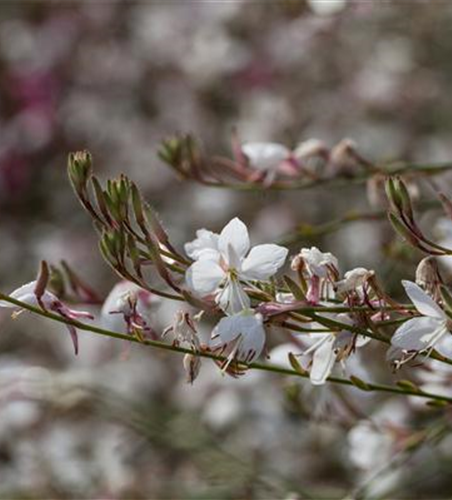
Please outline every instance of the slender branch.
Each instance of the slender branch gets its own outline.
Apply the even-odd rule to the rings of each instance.
[[[226,357],[217,355],[211,352],[202,350],[198,351],[154,340],[143,340],[121,333],[115,332],[98,327],[94,325],[89,325],[76,320],[65,318],[46,310],[27,304],[0,292],[0,299],[38,315],[64,324],[71,325],[79,329],[110,337],[142,344],[164,350],[186,354],[190,354],[223,362]],[[366,391],[376,391],[402,395],[410,395],[442,403],[452,403],[452,397],[445,396],[423,391],[419,389],[380,384],[369,383],[365,382]],[[251,369],[305,378],[309,377],[308,372],[302,372],[266,363],[252,362],[254,363],[240,363],[241,367]],[[327,381],[333,383],[361,388],[350,380],[337,377],[328,377]]]
[[[195,182],[200,182],[206,186],[215,188],[232,189],[242,191],[267,191],[272,190],[276,191],[303,190],[327,185],[332,188],[348,187],[352,184],[357,185],[365,183],[368,179],[377,173],[384,175],[392,175],[408,173],[413,174],[422,174],[428,176],[439,175],[452,169],[452,162],[432,165],[396,162],[380,166],[377,170],[370,171],[351,177],[334,177],[322,178],[308,181],[304,180],[300,181],[276,181],[269,185],[258,183],[238,183],[218,182],[195,179],[191,179]]]

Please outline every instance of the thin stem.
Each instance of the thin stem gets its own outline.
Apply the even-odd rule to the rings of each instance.
[[[278,191],[303,190],[317,187],[327,185],[332,188],[346,187],[352,184],[360,184],[364,183],[371,177],[377,173],[384,175],[391,175],[407,173],[416,174],[422,174],[428,176],[438,175],[452,169],[452,163],[447,163],[432,165],[418,164],[398,162],[381,166],[376,170],[351,177],[345,177],[321,178],[309,181],[304,180],[300,181],[278,181],[268,185],[261,183],[233,183],[192,179],[196,182],[200,182],[206,186],[215,188],[232,189],[242,191],[267,191],[271,190]]]
[[[38,315],[64,324],[71,325],[79,329],[110,337],[142,344],[164,350],[186,354],[190,354],[223,362],[227,359],[226,358],[204,350],[198,351],[154,340],[147,340],[142,341],[135,337],[101,328],[94,325],[89,325],[76,320],[69,319],[20,301],[0,292],[0,299]],[[366,383],[366,390],[383,392],[401,395],[410,395],[434,401],[445,403],[452,403],[452,397],[445,396],[423,391],[419,389],[380,384]],[[305,378],[309,377],[308,373],[294,370],[275,365],[264,363],[254,362],[252,363],[239,363],[243,368],[254,369],[262,371]],[[328,377],[327,381],[338,384],[357,387],[351,380],[335,377]]]

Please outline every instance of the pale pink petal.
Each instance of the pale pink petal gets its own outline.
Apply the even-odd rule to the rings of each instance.
[[[225,277],[225,273],[218,263],[212,260],[201,259],[192,264],[188,269],[186,273],[186,282],[189,288],[198,294],[202,297],[211,294],[217,290],[221,282]]]
[[[242,264],[242,274],[245,279],[258,280],[266,280],[273,276],[284,263],[288,254],[288,250],[285,248],[275,244],[263,244],[252,248],[248,256],[247,256]]]
[[[228,249],[229,245],[233,248],[239,259],[243,259],[248,251],[250,246],[249,235],[246,225],[238,218],[234,218],[224,227],[220,235],[218,245],[220,252],[226,259],[229,251]]]
[[[435,301],[423,290],[415,283],[410,281],[404,280],[402,283],[408,296],[413,303],[417,310],[423,315],[435,318],[441,319],[445,319],[445,314]]]

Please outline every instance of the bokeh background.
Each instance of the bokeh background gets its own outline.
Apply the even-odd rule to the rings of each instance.
[[[299,224],[321,224],[349,210],[371,209],[363,186],[284,193],[233,192],[180,182],[157,157],[158,144],[171,133],[192,132],[210,153],[230,155],[231,130],[234,126],[243,140],[280,141],[290,146],[314,137],[332,146],[345,136],[354,140],[363,154],[373,160],[403,159],[420,162],[440,162],[452,159],[452,4],[446,1],[424,2],[319,0],[205,1],[3,1],[0,5],[0,289],[5,293],[34,278],[41,258],[57,264],[64,257],[104,298],[117,280],[98,254],[96,234],[88,217],[79,206],[66,179],[67,152],[85,148],[93,153],[96,172],[103,179],[125,173],[136,181],[161,216],[177,246],[192,238],[197,228],[219,229],[236,214],[249,225],[254,242],[276,241]],[[111,342],[81,333],[81,354],[75,359],[68,339],[59,326],[25,315],[12,322],[8,314],[0,315],[0,497],[5,498],[207,498],[344,498],[365,482],[376,496],[384,490],[399,498],[451,498],[451,439],[426,448],[396,469],[372,479],[372,474],[390,461],[393,441],[364,422],[369,417],[411,429],[423,426],[432,416],[414,403],[325,387],[321,389],[280,377],[251,373],[237,381],[223,376],[207,362],[194,386],[186,385],[180,357],[133,347],[126,351]],[[387,246],[393,236],[386,221],[355,223],[320,238],[307,238],[291,248],[314,244],[339,256],[343,270],[360,265],[376,269],[389,288],[401,293],[399,279],[414,271],[415,259],[389,258]],[[155,307],[154,326],[161,330],[170,323],[175,309],[163,304]]]

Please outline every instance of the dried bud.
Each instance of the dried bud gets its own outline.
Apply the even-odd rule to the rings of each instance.
[[[442,283],[442,279],[440,275],[437,261],[433,256],[428,256],[421,260],[417,267],[415,280],[418,285],[425,289],[428,293],[434,297],[436,297],[438,293],[438,288]]]
[[[50,275],[48,266],[46,261],[41,261],[40,268],[36,282],[35,289],[34,287],[34,292],[39,302],[45,292],[49,279]]]
[[[355,174],[358,167],[364,166],[368,166],[368,162],[361,157],[357,151],[357,146],[355,142],[349,139],[343,139],[331,150],[330,157],[330,167],[333,175],[351,175]]]
[[[318,157],[322,158],[327,159],[329,155],[329,150],[323,141],[316,139],[310,139],[300,143],[294,150],[293,155],[296,160],[303,162],[310,159],[314,157]]]
[[[186,379],[187,383],[192,384],[198,376],[201,368],[201,358],[193,354],[186,354],[183,359],[183,366],[186,373]]]
[[[303,272],[306,266],[305,261],[301,255],[299,254],[298,254],[292,258],[291,265],[291,269],[296,272],[300,273],[304,273]]]

